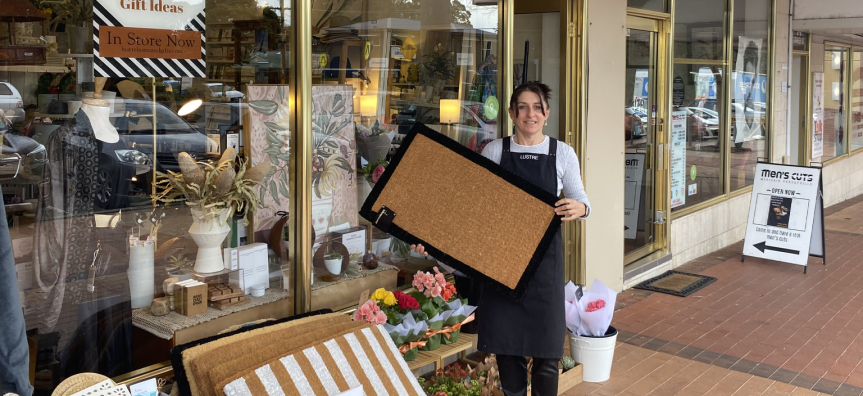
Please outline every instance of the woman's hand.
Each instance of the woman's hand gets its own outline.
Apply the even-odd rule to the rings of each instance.
[[[428,253],[426,252],[425,251],[424,247],[421,243],[416,245],[410,245],[410,249],[412,249],[415,253],[425,256],[423,257],[428,257]]]
[[[564,216],[561,221],[571,221],[583,217],[586,213],[586,208],[585,204],[574,199],[565,198],[560,200],[555,203],[555,211],[557,215]]]

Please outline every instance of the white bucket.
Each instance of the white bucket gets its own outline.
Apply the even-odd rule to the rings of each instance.
[[[610,326],[604,337],[593,337],[579,336],[569,332],[570,349],[570,353],[575,362],[583,365],[583,382],[602,382],[607,381],[610,377],[615,345],[618,332],[614,327]]]

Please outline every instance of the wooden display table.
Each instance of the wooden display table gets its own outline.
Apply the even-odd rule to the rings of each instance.
[[[429,364],[435,364],[435,374],[439,368],[443,368],[445,359],[456,354],[460,354],[461,359],[465,358],[466,351],[476,345],[477,335],[471,334],[461,333],[458,341],[452,344],[442,345],[437,349],[433,351],[420,351],[416,359],[407,363],[410,369],[413,371],[417,370]]]

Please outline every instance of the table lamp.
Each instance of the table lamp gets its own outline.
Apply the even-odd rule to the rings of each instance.
[[[375,117],[377,114],[377,95],[373,94],[368,95],[360,95],[360,111],[362,117]]]

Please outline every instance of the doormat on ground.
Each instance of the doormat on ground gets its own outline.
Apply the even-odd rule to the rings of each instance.
[[[717,278],[702,275],[680,272],[671,270],[657,276],[644,281],[633,287],[634,288],[669,294],[682,297],[688,296],[717,280]]]
[[[399,149],[363,205],[360,214],[380,229],[409,244],[422,243],[429,255],[475,279],[483,281],[518,299],[522,296],[559,229],[561,218],[555,214],[554,207],[557,197],[508,171],[492,161],[418,122],[405,137]]]

